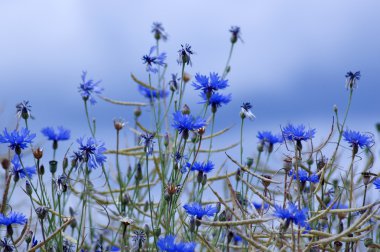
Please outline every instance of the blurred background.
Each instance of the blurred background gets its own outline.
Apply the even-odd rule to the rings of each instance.
[[[346,107],[348,92],[345,88],[345,75],[347,71],[361,71],[362,77],[354,94],[352,106],[347,123],[348,127],[355,130],[375,132],[375,123],[379,120],[380,86],[378,81],[380,48],[379,14],[380,2],[376,0],[359,1],[347,0],[325,1],[251,1],[208,1],[196,0],[187,2],[171,0],[165,1],[110,1],[90,0],[38,1],[0,1],[0,88],[1,127],[15,127],[15,105],[23,100],[30,100],[34,121],[29,122],[31,130],[38,133],[42,127],[62,125],[72,130],[72,139],[85,135],[90,135],[84,115],[83,102],[77,90],[82,70],[87,70],[89,77],[101,81],[104,96],[123,101],[146,101],[137,91],[137,86],[129,76],[133,72],[139,79],[147,81],[148,77],[141,59],[155,43],[151,29],[152,22],[161,22],[169,36],[168,41],[160,44],[160,50],[167,53],[168,73],[180,73],[180,67],[176,62],[181,44],[189,43],[196,53],[192,58],[193,66],[185,71],[193,76],[197,73],[223,72],[230,46],[229,28],[233,25],[241,26],[243,41],[236,44],[232,58],[228,92],[232,93],[232,104],[221,108],[216,118],[216,132],[235,123],[235,128],[225,137],[239,141],[239,110],[242,102],[251,102],[257,119],[246,124],[245,139],[247,153],[253,153],[257,144],[256,135],[258,130],[272,130],[279,133],[280,126],[290,122],[297,124],[302,123],[317,130],[316,143],[325,138],[331,126],[334,103],[342,115]],[[133,122],[133,107],[115,106],[98,99],[98,103],[90,108],[91,117],[96,117],[99,138],[106,140],[108,149],[114,145],[115,134],[112,119],[120,117]],[[188,86],[186,100],[193,111],[199,111],[198,94]],[[225,146],[224,140],[215,140],[216,146]],[[39,133],[38,140],[43,142],[43,138]],[[143,116],[149,109],[143,108]]]

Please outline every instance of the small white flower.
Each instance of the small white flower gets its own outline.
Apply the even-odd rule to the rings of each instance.
[[[255,119],[256,118],[254,114],[252,113],[250,109],[252,108],[252,105],[249,103],[243,103],[243,105],[241,107],[240,115],[243,119],[247,117],[248,118],[251,120]]]

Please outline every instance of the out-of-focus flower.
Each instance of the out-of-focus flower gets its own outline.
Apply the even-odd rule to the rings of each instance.
[[[345,76],[346,78],[346,89],[351,89],[351,90],[356,88],[357,86],[357,81],[359,81],[361,77],[361,75],[360,71],[354,72],[350,71],[348,72],[347,72]]]
[[[144,150],[147,155],[151,155],[153,154],[153,150],[154,142],[153,140],[155,136],[154,132],[153,134],[148,132],[145,133],[141,134],[139,137],[140,141],[140,145],[142,144],[144,146]]]
[[[194,242],[175,242],[176,238],[174,235],[168,235],[166,236],[161,238],[157,240],[157,245],[160,250],[160,251],[171,252],[194,252],[196,245],[196,243]]]
[[[202,97],[203,101],[199,103],[208,103],[211,107],[212,112],[214,113],[218,110],[216,109],[222,106],[222,104],[228,104],[231,100],[231,94],[226,95],[220,94],[216,92],[210,95],[212,96],[208,97],[207,96],[206,94],[202,92],[200,95]]]
[[[25,101],[18,103],[16,106],[16,113],[18,118],[24,118],[22,119],[27,120],[30,116],[31,118],[31,107],[32,107],[29,103],[29,101]]]
[[[204,163],[198,162],[194,162],[193,166],[192,167],[190,163],[187,163],[189,168],[190,167],[191,167],[191,171],[198,171],[203,173],[207,173],[213,170],[214,168],[214,164],[210,161],[206,161],[208,162],[202,162]]]
[[[361,134],[360,132],[356,131],[349,130],[345,130],[343,133],[344,140],[352,145],[350,146],[357,149],[358,147],[363,148],[365,147],[370,148],[374,143],[373,137],[367,134]]]
[[[231,38],[231,42],[232,44],[236,43],[239,38],[243,43],[243,41],[241,37],[241,30],[239,26],[232,26],[229,31],[230,31],[232,35]]]
[[[189,44],[185,44],[185,46],[181,45],[181,49],[178,51],[179,55],[178,63],[181,65],[185,65],[184,64],[188,65],[192,65],[191,59],[191,55],[195,54],[194,53],[192,50],[190,45]]]
[[[154,22],[152,25],[152,30],[150,31],[154,34],[154,38],[157,40],[163,39],[161,40],[166,41],[168,37],[168,35],[165,31],[164,26],[163,28],[162,23],[158,22]]]
[[[193,203],[187,204],[186,203],[183,207],[185,210],[187,214],[197,217],[197,219],[201,219],[204,217],[202,216],[207,216],[212,217],[217,211],[218,210],[217,207],[211,205],[207,205],[207,206],[203,208],[202,205],[196,202]]]
[[[248,118],[251,120],[252,120],[256,117],[255,116],[251,111],[252,106],[248,101],[247,103],[243,103],[243,105],[241,107],[240,115],[243,119],[247,117]]]
[[[181,111],[177,111],[177,112],[173,114],[173,120],[172,127],[179,131],[179,133],[198,130],[199,129],[205,126],[206,126],[206,121],[200,117],[195,117],[191,115],[187,114],[183,114]]]
[[[36,172],[36,168],[35,166],[27,167],[22,167],[22,166],[20,162],[20,157],[17,155],[15,155],[12,160],[11,162],[13,165],[11,172],[14,176],[16,179],[14,180],[18,180],[18,178],[22,178],[20,179],[26,178],[31,179],[34,174],[35,176]]]
[[[149,54],[143,56],[142,58],[143,64],[147,65],[146,66],[146,70],[147,72],[156,73],[158,72],[158,66],[162,66],[165,65],[166,53],[161,53],[157,56],[152,56],[153,52],[157,51],[157,47],[156,46],[152,46],[150,49]]]
[[[99,83],[102,81],[93,82],[95,81],[91,79],[86,81],[87,71],[82,71],[82,73],[81,77],[82,81],[79,85],[78,90],[84,101],[90,100],[90,102],[93,106],[96,102],[96,101],[94,97],[95,94],[101,94],[101,93],[103,90],[103,88],[99,87]]]
[[[292,222],[297,225],[299,225],[308,229],[310,228],[308,223],[307,222],[307,215],[308,209],[306,208],[302,209],[298,209],[293,203],[289,203],[287,208],[283,208],[279,206],[275,205],[275,209],[274,216],[275,216],[284,220],[288,223]]]
[[[156,99],[162,99],[167,97],[168,95],[168,91],[164,90],[153,90],[139,85],[138,88],[139,91],[142,95],[150,100],[150,102],[152,102]]]
[[[305,126],[301,124],[302,125],[295,126],[291,124],[289,124],[283,128],[283,134],[285,138],[291,141],[306,141],[313,138],[315,134],[316,130],[315,129],[311,129],[307,131],[305,130]]]

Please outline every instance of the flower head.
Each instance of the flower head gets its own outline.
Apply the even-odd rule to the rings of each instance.
[[[267,203],[263,203],[253,202],[253,205],[256,210],[265,210],[269,208],[269,204]]]
[[[283,137],[280,135],[274,135],[269,131],[261,131],[263,132],[258,132],[257,137],[260,141],[262,145],[266,146],[267,149],[270,154],[273,150],[273,146],[277,143],[282,143],[283,141]]]
[[[165,64],[166,54],[167,53],[161,53],[157,56],[152,56],[153,52],[157,51],[157,47],[156,46],[152,46],[148,55],[144,55],[142,58],[143,62],[143,64],[146,64],[146,70],[147,72],[156,73],[158,72],[158,66],[162,66]]]
[[[3,135],[0,134],[0,143],[8,143],[9,145],[8,147],[16,151],[17,155],[21,153],[21,149],[25,149],[26,148],[28,143],[32,143],[32,141],[36,136],[36,134],[30,134],[29,130],[25,128],[21,128],[21,130],[19,131],[15,130],[11,132],[8,132],[6,128],[5,128],[3,132]]]
[[[36,173],[36,168],[35,166],[27,167],[22,167],[21,163],[20,162],[20,157],[17,155],[15,155],[12,160],[11,162],[13,165],[11,172],[16,179],[21,178],[21,179],[26,178],[31,179],[33,175],[37,174]]]
[[[348,129],[343,132],[343,136],[345,141],[351,144],[351,147],[356,148],[361,147],[359,148],[363,148],[365,147],[370,148],[374,143],[373,137],[367,134],[361,134],[360,132],[356,131],[348,130]]]
[[[10,252],[14,251],[14,246],[12,245],[12,241],[9,239],[5,237],[1,240],[0,241],[0,248],[4,249],[3,250],[3,252]]]
[[[231,38],[231,42],[232,44],[236,43],[239,38],[242,42],[243,41],[241,37],[241,30],[239,26],[232,26],[229,31],[230,31],[232,35]]]
[[[162,23],[158,22],[154,22],[152,25],[152,29],[151,32],[153,33],[156,40],[160,40],[161,38],[165,41],[166,41],[168,36],[166,32],[165,31],[164,26],[163,28]]]
[[[346,89],[351,89],[351,90],[356,88],[357,86],[357,81],[359,81],[361,77],[361,75],[360,71],[354,72],[350,71],[348,72],[347,72],[345,76],[346,78]]]
[[[156,135],[148,132],[146,133],[144,133],[139,136],[140,141],[140,145],[142,144],[144,146],[144,150],[148,155],[152,155],[153,151],[154,142],[153,140],[155,136]]]
[[[373,186],[374,184],[376,189],[380,189],[380,178],[376,178],[373,182]]]
[[[106,155],[105,157],[104,153],[106,150],[105,146],[104,148],[104,143],[96,141],[93,137],[89,137],[86,142],[83,138],[77,138],[77,143],[80,145],[79,149],[79,153],[81,154],[83,161],[87,163],[89,169],[94,169],[104,164],[106,160]]]
[[[212,217],[218,211],[217,207],[215,207],[211,205],[207,205],[207,206],[203,208],[202,205],[196,202],[193,202],[195,203],[186,204],[182,207],[185,209],[186,213],[192,216],[196,216],[198,220],[199,219],[203,219],[201,218],[206,215],[207,216]]]
[[[315,134],[316,130],[315,129],[311,129],[307,131],[305,130],[305,126],[301,124],[302,125],[295,126],[291,124],[289,124],[283,128],[283,134],[285,138],[291,141],[298,141],[296,142],[302,141],[306,141],[313,138]]]
[[[177,74],[171,74],[171,79],[168,83],[170,87],[170,90],[173,92],[178,90],[178,81],[181,79],[177,77]]]
[[[154,90],[144,87],[140,85],[139,84],[138,89],[139,91],[142,95],[150,100],[150,102],[152,102],[156,99],[162,99],[167,97],[168,95],[168,91],[164,90]]]
[[[208,98],[216,91],[224,89],[229,86],[228,85],[228,80],[225,80],[220,77],[217,73],[210,73],[209,78],[205,75],[200,75],[198,72],[195,76],[195,78],[196,82],[193,82],[192,85],[195,89],[196,90],[200,90],[204,93],[205,93]]]
[[[93,106],[96,102],[95,97],[94,99],[94,94],[101,94],[101,93],[103,90],[104,89],[98,86],[101,81],[93,82],[95,81],[91,79],[86,81],[87,71],[82,71],[82,73],[81,77],[82,81],[79,85],[78,90],[82,97],[84,101],[90,100],[90,101]]]
[[[161,238],[157,240],[157,245],[160,250],[160,251],[171,252],[192,252],[195,250],[196,244],[197,243],[191,242],[188,243],[184,242],[175,242],[176,238],[174,235],[168,235],[166,236]]]
[[[61,126],[60,126],[58,127],[57,128],[57,132],[55,131],[53,127],[46,127],[41,130],[41,133],[49,139],[47,140],[57,141],[61,141],[68,140],[70,137],[70,130],[66,129]]]
[[[6,216],[1,213],[0,214],[0,225],[11,226],[9,225],[17,224],[22,225],[26,223],[27,221],[27,219],[25,215],[21,213],[15,212],[11,212],[7,215],[9,216]]]
[[[212,106],[211,107],[212,111],[214,114],[217,110],[217,108],[221,107],[223,103],[224,104],[228,104],[231,100],[231,94],[225,95],[220,94],[216,92],[211,94],[211,96],[209,97],[204,93],[203,92],[199,95],[202,97],[203,101],[199,103],[207,103]]]
[[[191,56],[189,56],[194,54],[194,52],[192,50],[190,45],[186,43],[184,47],[181,43],[181,49],[178,51],[179,55],[178,63],[181,65],[187,64],[188,65],[192,65],[191,58]]]
[[[287,209],[279,206],[275,205],[275,209],[274,216],[275,216],[282,219],[287,221],[288,223],[291,222],[302,227],[306,227],[304,228],[309,229],[309,225],[307,222],[307,215],[308,209],[306,208],[302,209],[298,209],[293,203],[289,203]]]
[[[193,166],[192,167],[190,163],[187,164],[191,166],[191,171],[198,171],[203,173],[207,173],[214,169],[214,164],[210,161],[206,161],[208,162],[199,163],[201,162],[194,162]]]
[[[256,117],[255,116],[251,111],[252,106],[248,101],[247,103],[243,103],[243,105],[241,107],[240,115],[243,119],[247,117],[248,118],[251,120],[252,120]]]
[[[314,174],[313,174],[309,176],[309,175],[306,171],[302,169],[298,169],[298,177],[294,170],[290,170],[289,172],[289,176],[293,176],[293,179],[297,180],[297,179],[301,182],[306,182],[308,181],[312,183],[317,183],[319,182],[319,178],[318,175]]]
[[[173,120],[172,127],[179,131],[179,133],[198,130],[206,125],[206,121],[203,119],[199,117],[195,117],[191,115],[187,114],[184,114],[180,111],[178,111],[173,114]]]
[[[30,106],[29,101],[25,101],[18,103],[16,106],[16,113],[18,118],[22,118],[26,120],[27,119],[30,117],[31,117],[31,104]]]

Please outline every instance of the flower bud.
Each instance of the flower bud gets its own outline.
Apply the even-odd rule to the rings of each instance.
[[[44,220],[46,217],[48,213],[49,208],[45,206],[41,206],[41,207],[36,208],[36,211],[35,209],[38,218],[41,220]]]
[[[202,185],[203,186],[205,186],[207,182],[207,174],[203,174]]]
[[[52,161],[49,161],[49,165],[50,171],[53,175],[57,170],[57,164],[58,162],[54,160],[50,160]]]
[[[33,155],[35,159],[40,160],[42,158],[43,154],[43,149],[39,147],[35,149],[33,149]]]
[[[3,160],[2,158],[1,164],[2,168],[6,170],[10,167],[10,163],[9,159],[5,158]]]
[[[33,231],[29,230],[25,235],[25,241],[27,244],[31,244],[30,243],[32,240],[34,234]]]
[[[189,80],[190,82],[191,77],[190,74],[189,74],[185,72],[184,72],[183,76],[183,80],[186,84]]]
[[[119,131],[124,127],[125,123],[120,119],[115,119],[114,122],[114,127],[116,131]]]
[[[42,163],[38,169],[38,174],[42,176],[43,174],[44,176],[45,170],[44,166]]]
[[[27,195],[31,196],[33,192],[32,187],[28,180],[26,180],[25,190],[27,194]]]
[[[202,183],[203,177],[203,172],[201,171],[199,171],[197,177],[197,181],[200,185]]]
[[[334,241],[334,249],[336,252],[341,251],[342,246],[343,246],[342,242],[338,241]]]
[[[164,146],[167,147],[169,146],[169,136],[167,132],[164,137]]]
[[[253,164],[254,159],[251,157],[247,157],[246,166],[247,164],[248,168],[252,168],[251,167]]]
[[[183,115],[187,115],[191,113],[191,111],[188,105],[186,104],[185,104],[182,109],[181,111]]]
[[[134,115],[137,119],[142,113],[141,108],[138,106],[134,111]]]
[[[287,174],[292,168],[292,158],[290,157],[286,157],[285,159],[284,157],[283,163],[283,167]]]
[[[161,233],[161,228],[159,227],[155,227],[153,231],[153,232],[156,237],[159,237]]]
[[[147,200],[144,205],[144,209],[143,209],[146,213],[149,209],[149,203]]]
[[[195,230],[195,221],[194,217],[191,217],[189,221],[189,228],[190,232],[194,232]]]
[[[67,170],[66,169],[68,166],[68,158],[65,156],[63,160],[62,165],[63,170]]]
[[[150,228],[148,224],[145,224],[144,227],[144,231],[148,236],[150,232]]]

